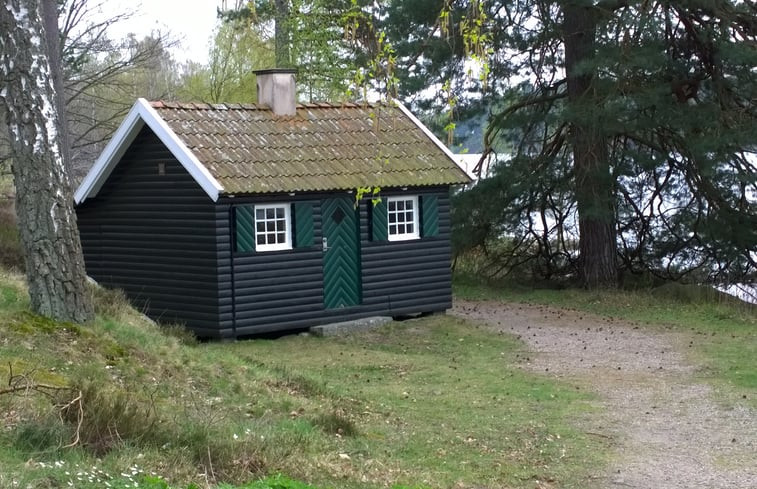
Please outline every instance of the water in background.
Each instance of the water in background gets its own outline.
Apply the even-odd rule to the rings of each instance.
[[[757,284],[733,284],[725,286],[717,286],[716,289],[739,298],[744,301],[754,304],[757,304]]]

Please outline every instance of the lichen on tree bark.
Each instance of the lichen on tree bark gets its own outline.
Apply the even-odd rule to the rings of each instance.
[[[3,88],[0,92],[0,102],[5,110],[11,146],[12,167],[16,191],[16,211],[18,215],[19,232],[24,252],[31,305],[34,311],[54,319],[81,322],[92,318],[91,298],[88,291],[82,253],[73,206],[72,189],[67,169],[64,129],[51,66],[60,66],[49,60],[58,54],[49,50],[48,35],[57,40],[57,28],[45,29],[45,16],[56,12],[54,0],[6,0],[0,8],[0,74]]]

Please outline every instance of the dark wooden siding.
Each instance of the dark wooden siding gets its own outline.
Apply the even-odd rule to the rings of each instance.
[[[391,315],[401,315],[421,312],[442,311],[451,307],[450,234],[449,191],[445,188],[414,192],[410,190],[402,194],[425,196],[437,196],[438,218],[438,228],[434,237],[423,237],[418,240],[388,242],[386,241],[370,241],[369,229],[366,225],[362,233],[363,307],[372,310],[385,310]],[[399,195],[390,192],[386,196]]]
[[[320,201],[332,195],[263,196],[230,199],[222,198],[218,205],[219,235],[231,236],[229,206],[253,203],[294,202],[301,200],[314,201],[314,246],[284,251],[249,253],[232,253],[231,239],[219,241],[219,264],[223,264],[219,288],[223,330],[234,329],[239,336],[269,331],[303,328],[322,323],[379,315],[398,315],[445,310],[451,306],[451,291],[449,225],[449,191],[445,187],[397,193],[385,192],[384,196],[404,194],[409,195],[433,195],[438,197],[439,220],[437,236],[404,242],[371,241],[370,214],[370,201],[360,202],[360,238],[362,279],[362,304],[344,309],[326,310],[323,305],[322,230]]]
[[[215,252],[229,240],[228,231],[216,225],[216,219],[225,224],[224,206],[216,206],[149,128],[144,127],[96,196],[87,200],[76,209],[88,275],[105,286],[123,289],[136,307],[144,310],[149,316],[162,322],[181,322],[201,336],[219,337],[232,334],[220,328],[219,312],[223,313],[228,306],[219,294],[219,280],[228,282],[228,264],[223,266],[224,255]],[[159,162],[165,166],[165,175],[160,175],[158,169]]]
[[[232,241],[231,237],[232,229],[230,225],[233,218],[231,214],[231,205],[219,203],[215,206],[216,240],[217,261],[218,299],[219,311],[218,326],[219,330],[223,331],[225,336],[236,336],[234,331],[233,312],[234,298],[232,294],[233,269],[232,264]]]

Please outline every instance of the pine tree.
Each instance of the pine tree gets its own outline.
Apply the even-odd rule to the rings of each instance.
[[[492,110],[484,141],[490,148],[504,139],[517,154],[497,170],[503,175],[520,175],[529,182],[509,183],[525,191],[517,199],[503,190],[504,180],[473,189],[478,203],[503,206],[502,212],[480,213],[498,221],[480,224],[488,239],[497,239],[502,226],[520,216],[521,221],[512,237],[526,257],[551,257],[553,269],[563,267],[566,274],[576,273],[586,287],[615,286],[620,273],[650,272],[661,277],[719,281],[753,277],[757,274],[757,170],[754,162],[757,104],[757,6],[735,0],[668,2],[630,2],[623,0],[526,0],[512,4],[486,0],[456,1],[392,1],[383,21],[397,50],[401,97],[425,99],[417,105],[438,112],[444,109],[446,97],[439,91],[421,90],[421,86],[452,86],[459,104]],[[481,28],[477,35],[487,47],[488,87],[470,82],[471,36],[464,31],[478,8]],[[578,225],[578,255],[567,235]],[[527,222],[540,214],[546,225]],[[564,219],[565,209],[576,214]],[[429,11],[447,12],[441,17]]]

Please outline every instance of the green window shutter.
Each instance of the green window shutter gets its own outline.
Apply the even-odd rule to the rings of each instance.
[[[438,236],[439,232],[438,200],[438,196],[427,195],[421,196],[421,205],[422,213],[421,215],[422,237],[431,237]]]
[[[294,247],[296,248],[313,246],[314,236],[313,203],[307,202],[297,202],[292,205]]]
[[[373,204],[371,209],[372,225],[372,241],[388,241],[388,234],[387,211],[386,201],[382,199],[381,201],[374,205]]]
[[[234,211],[235,221],[235,248],[237,252],[249,252],[255,250],[254,215],[254,211],[253,206],[237,206]]]

